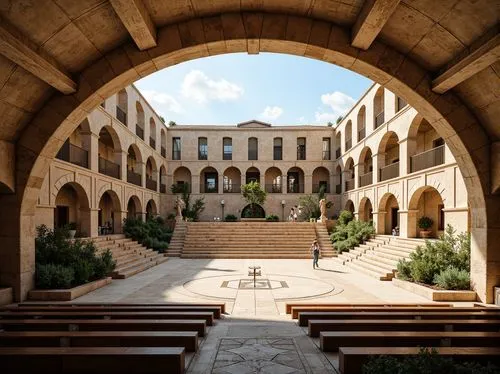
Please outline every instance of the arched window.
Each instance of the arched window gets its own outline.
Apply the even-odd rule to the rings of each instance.
[[[232,160],[232,138],[228,138],[227,137],[223,138],[223,160]]]
[[[258,139],[254,137],[248,139],[248,160],[258,160]]]

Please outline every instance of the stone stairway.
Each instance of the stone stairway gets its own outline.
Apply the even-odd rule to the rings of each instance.
[[[188,222],[187,230],[181,258],[271,258],[307,259],[311,258],[310,247],[312,242],[316,237],[315,223],[295,222]],[[333,250],[323,252],[323,257],[333,254]]]
[[[316,237],[320,246],[321,250],[321,257],[337,257],[337,252],[330,241],[330,237],[327,230],[326,225],[321,223],[316,223],[315,225]]]
[[[145,270],[161,263],[167,260],[166,254],[161,254],[151,249],[148,249],[137,242],[122,235],[112,235],[92,238],[97,248],[97,254],[102,253],[108,249],[111,251],[113,258],[116,262],[116,268],[111,274],[112,278],[117,279],[123,279],[129,277]]]
[[[187,230],[187,226],[185,221],[178,221],[175,225],[175,229],[174,229],[170,243],[166,253],[168,257],[180,257],[182,253],[183,248]]]
[[[417,246],[424,245],[425,240],[413,238],[404,238],[387,235],[376,235],[375,237],[349,251],[338,255],[337,260],[344,265],[383,281],[389,281],[393,279],[397,268],[397,264],[400,259],[407,259]]]

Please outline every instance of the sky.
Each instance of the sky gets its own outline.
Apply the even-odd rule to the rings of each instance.
[[[239,53],[215,56],[190,61],[164,69],[136,82],[135,85],[158,113],[165,118],[166,122],[173,121],[179,124],[212,124],[231,125],[255,119],[277,125],[325,125],[329,122],[335,122],[338,117],[346,113],[371,85],[372,81],[362,76],[338,66],[307,58],[280,54],[264,53],[253,55]]]

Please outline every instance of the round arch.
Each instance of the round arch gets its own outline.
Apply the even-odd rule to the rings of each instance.
[[[146,215],[147,219],[150,219],[155,217],[158,215],[157,211],[157,207],[156,202],[152,199],[151,199],[147,202],[146,209]]]
[[[379,170],[379,181],[383,181],[394,178],[399,176],[400,164],[400,152],[399,139],[397,134],[393,131],[389,131],[385,133],[380,142],[378,148],[378,163],[377,167]]]
[[[224,170],[223,175],[223,193],[241,193],[241,170],[234,166],[230,166]]]
[[[127,205],[127,219],[142,219],[143,215],[142,205],[140,200],[137,195],[133,195],[129,197]]]
[[[287,192],[290,193],[303,193],[304,191],[304,173],[302,169],[299,167],[295,166],[291,168],[290,168],[287,173]]]
[[[218,177],[219,173],[214,167],[208,166],[200,170],[200,193],[218,193],[219,185]]]
[[[493,120],[472,114],[467,105],[482,114],[487,105],[480,105],[472,99],[471,92],[479,92],[488,84],[482,84],[495,74],[489,70],[479,77],[472,79],[463,102],[452,90],[442,95],[432,92],[431,85],[433,73],[439,69],[424,56],[418,56],[428,63],[427,70],[402,53],[407,47],[387,45],[378,40],[373,43],[368,53],[362,53],[350,45],[350,27],[339,26],[336,19],[316,20],[311,17],[303,17],[299,11],[293,14],[259,13],[262,20],[256,28],[245,29],[246,18],[237,13],[221,13],[209,19],[224,31],[211,33],[209,38],[192,38],[190,25],[198,25],[201,36],[205,19],[192,17],[177,24],[173,23],[158,31],[163,36],[154,51],[139,53],[142,58],[128,59],[120,46],[113,46],[112,51],[79,73],[81,85],[76,95],[68,96],[57,94],[52,96],[22,133],[16,145],[18,155],[28,150],[32,158],[17,161],[17,170],[20,181],[16,187],[16,196],[2,196],[4,206],[12,206],[13,214],[26,228],[21,227],[14,233],[6,233],[8,237],[16,236],[16,250],[34,250],[33,235],[20,236],[21,232],[33,231],[34,208],[40,187],[39,178],[47,173],[49,162],[65,138],[83,118],[93,108],[120,88],[131,83],[139,77],[137,71],[152,71],[151,66],[160,69],[173,64],[175,56],[181,56],[182,61],[215,53],[226,53],[246,50],[248,45],[255,54],[255,45],[263,51],[291,53],[319,59],[346,67],[380,83],[399,96],[404,97],[435,126],[439,133],[454,137],[450,147],[464,175],[471,203],[473,255],[480,261],[494,261],[494,235],[497,224],[496,212],[500,203],[500,194],[491,194],[489,165],[490,139],[486,130],[495,129]],[[474,280],[482,300],[492,300],[493,294],[490,282],[500,276],[495,270],[495,275],[477,274]],[[124,68],[115,72],[108,61],[123,55]],[[489,14],[472,7],[471,15],[475,12],[485,15]],[[123,44],[127,50],[136,48],[134,44]],[[168,44],[182,46],[177,49],[167,48]],[[39,134],[36,143],[32,141],[34,134]],[[493,266],[484,265],[484,269],[497,269]],[[478,123],[476,118],[481,118],[485,127]],[[309,30],[303,33],[286,30]],[[54,120],[54,111],[61,114]],[[492,233],[484,234],[485,226]],[[268,10],[267,6],[262,5],[262,10]],[[5,269],[10,275],[13,270]],[[263,25],[276,25],[271,28]],[[400,63],[387,63],[388,60]],[[462,92],[459,86],[455,91]],[[496,14],[492,8],[490,14]],[[179,53],[183,50],[191,53]],[[23,124],[29,121],[18,121]],[[22,290],[19,283],[17,289]]]
[[[400,225],[399,217],[399,213],[400,205],[395,195],[387,191],[381,198],[378,205],[377,226],[377,233],[391,235],[394,229],[399,229]]]
[[[122,211],[122,205],[119,196],[115,191],[109,189],[102,192],[98,197],[98,231],[99,235],[112,234],[117,234],[122,232],[122,219],[121,215]]]
[[[89,197],[85,189],[81,184],[72,181],[64,184],[57,189],[54,203],[55,207],[54,222],[54,227],[63,227],[70,223],[76,223],[77,236],[84,237],[91,236],[91,215]]]
[[[245,173],[245,183],[247,184],[253,181],[260,184],[260,178],[261,174],[259,169],[257,167],[253,166],[252,166],[248,168]]]
[[[367,222],[373,221],[373,207],[371,202],[369,198],[367,197],[363,197],[360,202],[358,210],[358,218],[360,221]]]
[[[355,210],[355,207],[353,201],[349,199],[349,201],[348,199],[344,205],[344,210],[350,211],[350,212],[354,214]]]
[[[369,185],[373,183],[373,165],[372,152],[370,147],[366,146],[360,152],[358,164],[359,182],[359,186],[361,187]]]
[[[273,166],[268,168],[265,172],[265,188],[266,192],[271,193],[282,193],[283,189],[283,172],[277,166]]]
[[[445,230],[445,212],[444,214],[445,203],[441,193],[434,187],[427,185],[419,188],[414,191],[409,200],[408,207],[408,218],[407,225],[408,237],[437,237]],[[431,232],[425,236],[421,235],[423,230],[418,227],[418,220],[424,216],[430,218],[433,222],[429,230]]]
[[[358,112],[357,117],[357,140],[358,142],[366,137],[366,109],[365,105],[362,105]]]
[[[261,205],[257,204],[253,204],[255,205],[248,204],[242,209],[241,218],[265,218],[265,212],[264,208]]]
[[[190,169],[184,166],[180,166],[174,170],[173,177],[173,181],[174,191],[176,188],[176,191],[180,191],[187,186],[189,192],[191,192],[192,177]]]
[[[312,193],[318,193],[322,190],[326,193],[330,193],[330,174],[327,168],[323,167],[324,166],[319,166],[313,170],[312,177]]]
[[[101,142],[109,146],[110,144],[113,151],[118,152],[122,150],[122,143],[120,138],[118,134],[115,129],[111,126],[107,125],[104,125],[98,129],[99,131],[99,142]]]

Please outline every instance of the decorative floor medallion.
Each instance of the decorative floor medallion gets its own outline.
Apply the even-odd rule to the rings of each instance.
[[[212,370],[213,374],[251,374],[255,373],[264,374],[305,374],[306,371],[292,338],[221,338],[219,347]]]

